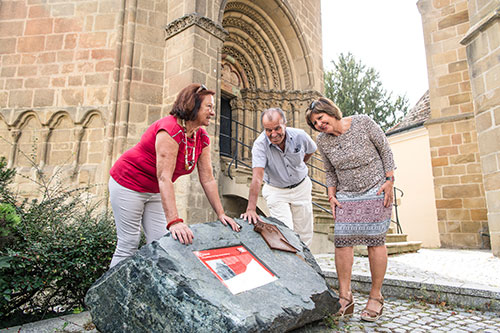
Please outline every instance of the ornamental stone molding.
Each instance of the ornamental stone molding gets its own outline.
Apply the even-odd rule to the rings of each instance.
[[[209,18],[204,16],[199,15],[199,14],[195,12],[193,13],[187,14],[178,19],[175,20],[167,25],[165,29],[166,31],[166,40],[185,30],[194,25],[199,27],[211,34],[222,41],[228,36],[228,32],[219,24],[213,21]]]
[[[273,53],[269,46],[264,39],[254,28],[255,27],[239,19],[229,17],[231,18],[224,19],[223,23],[225,28],[234,27],[252,38],[244,38],[235,33],[230,33],[229,37],[225,42],[232,42],[241,47],[249,54],[250,58],[254,60],[257,66],[258,64],[259,55],[255,51],[257,48],[262,54],[262,58],[266,59],[265,65],[268,66],[272,77],[266,80],[272,81],[272,84],[268,84],[268,87],[281,88],[280,76],[278,70],[278,66],[274,59]],[[285,73],[289,71],[285,62],[285,68],[282,69]],[[263,77],[267,75],[261,70],[259,73]],[[250,44],[250,41],[256,43],[257,47]],[[274,48],[280,45],[274,44]],[[285,88],[291,88],[289,85]]]
[[[248,83],[249,87],[255,89],[257,86],[255,79],[255,74],[250,64],[247,60],[242,54],[232,47],[225,45],[222,49],[222,53],[230,56],[235,59],[236,62],[243,68],[244,72],[248,79]],[[259,66],[261,65],[259,64],[255,64]],[[257,72],[261,72],[258,69]]]
[[[319,92],[312,90],[283,90],[247,89],[245,88],[240,91],[241,97],[232,99],[230,103],[235,116],[238,120],[247,122],[251,124],[257,124],[260,118],[260,114],[265,108],[277,107],[281,108],[286,114],[291,126],[299,127],[303,127],[305,124],[304,112],[311,100],[316,99],[322,96]]]
[[[243,65],[241,66],[251,71],[246,74],[254,77],[258,80],[260,88],[270,88],[272,82],[277,83],[278,78],[275,74],[271,72],[272,78],[266,75],[266,68],[269,68],[269,63],[262,61],[262,58],[247,41],[234,35],[230,35],[227,41],[229,45],[236,45],[239,50],[235,50],[235,48],[228,48],[227,53],[235,58],[238,62],[243,59],[244,63],[246,62],[247,66]],[[225,46],[222,50],[226,50]]]
[[[318,91],[312,90],[280,90],[272,89],[268,90],[259,88],[257,89],[244,89],[241,91],[242,95],[242,98],[256,99],[257,100],[282,101],[286,100],[290,102],[305,102],[322,96]]]
[[[246,4],[238,2],[231,2],[226,5],[224,18],[222,23],[225,29],[234,28],[235,32],[231,31],[231,38],[236,39],[235,35],[237,31],[240,31],[245,35],[251,37],[250,39],[259,46],[265,57],[268,61],[272,78],[274,89],[291,89],[293,86],[291,64],[285,51],[285,47],[282,43],[283,38],[281,38],[277,31],[273,28],[271,23],[257,11]],[[247,20],[241,18],[242,14]],[[282,73],[278,72],[280,68]],[[248,20],[253,23],[249,24]],[[279,79],[281,76],[283,81]]]

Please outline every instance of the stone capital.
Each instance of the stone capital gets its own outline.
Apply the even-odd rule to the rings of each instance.
[[[177,19],[170,23],[165,27],[166,31],[166,40],[183,31],[194,25],[199,27],[211,34],[222,41],[224,41],[229,34],[221,25],[213,21],[209,17],[202,16],[197,13],[191,13],[183,16]]]

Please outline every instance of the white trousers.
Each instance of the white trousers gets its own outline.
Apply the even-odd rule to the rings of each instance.
[[[309,177],[306,177],[302,183],[296,187],[291,189],[273,187],[273,186],[264,183],[262,194],[267,203],[271,216],[281,221],[300,236],[301,240],[309,247],[312,242],[313,230],[312,193],[312,183]]]
[[[131,256],[137,251],[140,241],[140,237],[141,225],[148,244],[161,237],[167,232],[166,227],[167,224],[159,193],[142,193],[128,189],[119,184],[110,176],[109,187],[110,199],[115,221],[117,236],[117,245],[110,266],[113,267],[121,261]]]

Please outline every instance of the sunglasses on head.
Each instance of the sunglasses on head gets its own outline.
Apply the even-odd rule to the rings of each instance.
[[[198,89],[197,89],[195,93],[197,94],[201,92],[202,91],[207,90],[207,87],[203,84],[202,83]]]
[[[309,110],[313,110],[319,101],[317,100],[313,100],[309,106],[308,108]]]

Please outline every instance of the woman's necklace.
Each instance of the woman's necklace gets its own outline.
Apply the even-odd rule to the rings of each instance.
[[[193,141],[194,141],[191,153],[191,158],[189,161],[188,154],[189,156],[188,151],[189,146],[188,141],[186,124],[184,119],[182,119],[182,126],[184,131],[185,143],[185,149],[184,153],[185,157],[185,170],[188,171],[193,167],[194,167],[195,161],[195,156],[196,136],[196,131],[194,132],[193,137]]]

